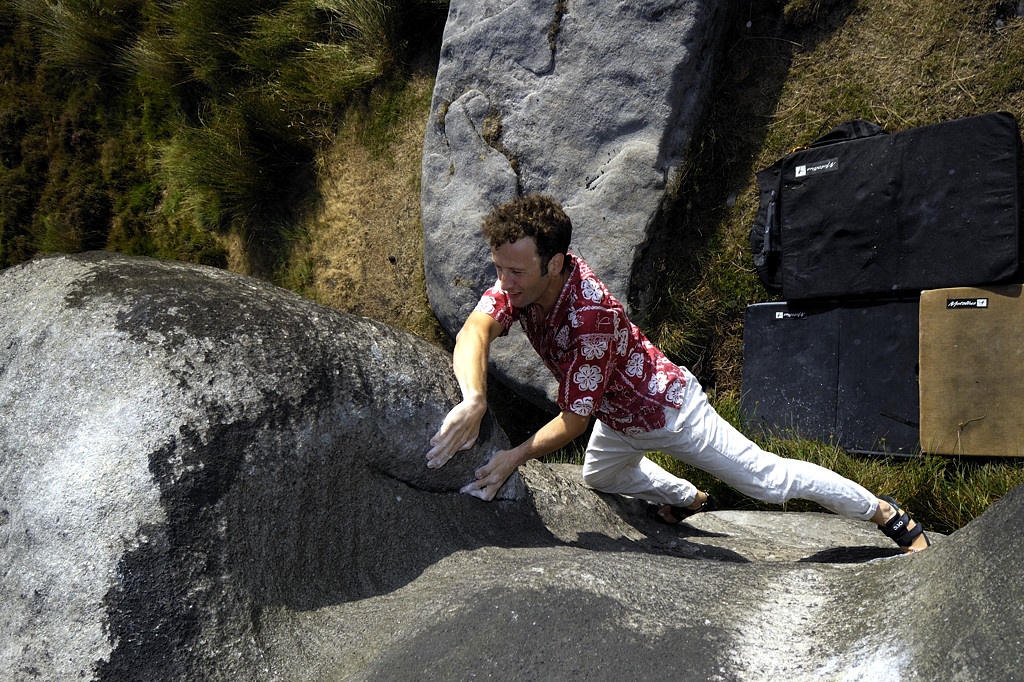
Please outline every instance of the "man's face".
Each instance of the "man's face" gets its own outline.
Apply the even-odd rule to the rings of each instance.
[[[512,243],[506,243],[496,248],[491,249],[493,262],[502,288],[508,295],[511,303],[514,307],[523,308],[533,303],[539,303],[546,311],[553,305],[561,289],[561,281],[555,282],[555,275],[560,268],[553,267],[558,257],[553,258],[548,267],[547,274],[541,275],[541,260],[538,254],[535,240],[531,237],[523,237]]]

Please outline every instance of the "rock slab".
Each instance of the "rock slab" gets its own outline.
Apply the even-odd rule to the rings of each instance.
[[[257,615],[270,604],[309,608],[392,589],[450,550],[431,528],[466,542],[457,508],[468,503],[457,491],[491,450],[508,442],[488,417],[479,448],[440,472],[425,469],[427,441],[459,394],[449,355],[423,341],[375,322],[339,313],[257,280],[214,269],[107,254],[46,258],[7,270],[0,277],[0,594],[0,676],[4,679],[251,679],[261,657]],[[525,494],[517,477],[503,491],[505,497]],[[418,518],[403,515],[410,503],[423,515]]]

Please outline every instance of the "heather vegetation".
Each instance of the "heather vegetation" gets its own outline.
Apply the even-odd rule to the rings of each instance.
[[[318,155],[333,139],[341,112],[374,90],[405,78],[406,56],[439,34],[447,5],[427,0],[384,3],[377,0],[191,0],[187,3],[144,0],[0,0],[0,82],[4,83],[0,113],[0,266],[12,265],[40,253],[106,249],[227,266],[233,250],[235,268],[269,276],[287,248],[298,215],[315,185]]]
[[[447,2],[435,0],[61,0],[0,0],[0,268],[40,254],[101,248],[216,265],[266,277],[329,305],[382,320],[444,344],[448,342],[432,319],[424,294],[418,209],[419,159]],[[753,173],[852,117],[872,120],[890,131],[1002,109],[1024,120],[1024,20],[1017,0],[757,0],[736,4],[707,116],[664,216],[665,243],[656,298],[646,314],[645,332],[674,359],[694,370],[722,412],[738,423],[743,309],[771,297],[754,272],[746,235],[758,206]],[[791,438],[766,442],[774,451],[826,464],[878,491],[894,493],[925,525],[945,532],[960,527],[1024,478],[1018,460],[892,459],[848,455],[830,444]],[[513,438],[527,432],[545,417],[496,388],[493,403]],[[760,507],[676,462],[664,462],[715,492],[729,507]],[[558,2],[561,17],[572,15],[573,3]],[[570,447],[558,456],[573,461],[579,453]]]

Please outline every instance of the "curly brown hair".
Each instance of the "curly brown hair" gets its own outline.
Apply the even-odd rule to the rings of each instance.
[[[541,274],[546,275],[548,262],[557,254],[566,254],[571,240],[572,230],[571,222],[557,201],[548,195],[540,194],[531,194],[510,201],[495,208],[483,219],[482,232],[492,248],[497,248],[507,243],[513,243],[524,237],[533,237],[541,262]],[[563,270],[568,266],[566,258],[563,264]]]

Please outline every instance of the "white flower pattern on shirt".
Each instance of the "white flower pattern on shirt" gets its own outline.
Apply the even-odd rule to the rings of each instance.
[[[586,358],[591,360],[603,357],[607,348],[608,344],[606,340],[598,340],[588,339],[583,342],[582,354]]]
[[[601,285],[597,283],[595,279],[587,278],[582,281],[582,292],[584,297],[593,302],[599,303],[603,300],[604,296]]]
[[[581,416],[589,416],[594,411],[593,396],[584,396],[586,397],[579,398],[574,401],[571,407],[572,412]]]
[[[625,369],[625,373],[630,376],[641,377],[643,373],[643,364],[644,356],[639,353],[633,353],[630,357]]]
[[[564,350],[568,347],[569,333],[569,329],[567,326],[563,326],[556,335],[555,340],[558,347]]]
[[[666,394],[666,399],[675,406],[681,406],[683,401],[684,388],[685,388],[681,381],[675,379],[670,386]]]
[[[601,382],[602,378],[601,368],[596,365],[582,365],[572,378],[582,391],[594,391]]]
[[[668,378],[664,373],[659,371],[652,376],[648,384],[648,392],[652,395],[665,392],[668,384]]]
[[[485,295],[479,300],[475,310],[490,315],[495,311],[496,302],[494,297]]]

